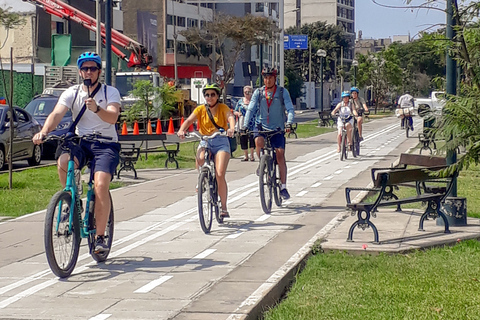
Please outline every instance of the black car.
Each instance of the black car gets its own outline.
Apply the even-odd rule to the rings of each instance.
[[[42,148],[38,145],[34,145],[32,141],[34,135],[41,130],[41,125],[27,112],[23,109],[14,106],[13,123],[14,134],[13,143],[13,153],[12,161],[23,160],[28,160],[29,165],[36,165],[40,164],[42,153]],[[9,150],[10,132],[10,120],[8,111],[9,107],[6,105],[0,104],[0,169],[3,169],[6,163],[6,156]]]
[[[60,97],[53,95],[43,94],[33,98],[33,100],[24,108],[43,126],[48,116],[53,110],[59,98]],[[66,133],[73,121],[71,112],[69,109],[55,130],[50,133],[51,134],[59,136]],[[43,146],[43,153],[44,157],[49,159],[54,158],[55,153],[57,146],[57,141],[47,141]]]

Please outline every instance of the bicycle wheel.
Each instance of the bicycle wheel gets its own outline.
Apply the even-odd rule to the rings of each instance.
[[[355,131],[353,144],[353,148],[352,152],[354,157],[356,157],[360,155],[360,138],[358,128],[356,128]]]
[[[281,207],[282,203],[282,199],[283,200],[280,195],[281,187],[280,172],[279,174],[278,164],[275,164],[275,168],[273,174],[272,181],[274,181],[273,192],[275,204],[279,207]]]
[[[341,149],[340,160],[342,161],[345,159],[347,159],[347,141],[346,132],[342,131],[341,144]]]
[[[409,126],[408,121],[405,121],[405,126],[406,138],[410,137],[409,136],[409,131],[410,127]]]
[[[212,194],[212,190],[210,187],[209,175],[208,168],[200,172],[198,183],[198,208],[200,224],[203,231],[207,234],[210,232],[212,223],[213,211]]]
[[[47,208],[44,226],[44,244],[48,263],[53,273],[60,278],[64,278],[70,276],[74,269],[78,258],[81,239],[80,235],[78,211],[75,207],[71,227],[70,226],[70,209],[72,205],[72,198],[69,192],[62,191],[58,191],[52,198]]]
[[[259,183],[260,195],[260,199],[263,211],[267,214],[271,213],[272,203],[272,187],[271,170],[272,172],[271,163],[271,157],[268,155],[263,155],[260,161]]]
[[[216,178],[214,181],[214,192],[212,192],[212,200],[213,208],[215,215],[215,217],[218,223],[221,224],[224,222],[224,218],[220,216],[219,206],[220,200],[218,194],[218,186]]]
[[[98,262],[102,262],[106,260],[110,252],[113,241],[114,227],[114,213],[113,202],[110,193],[109,195],[111,204],[111,208],[104,235],[108,249],[107,251],[100,253],[94,253],[95,243],[95,233],[91,232],[88,238],[90,253],[93,259]],[[90,218],[93,223],[90,227],[92,231],[95,227],[94,210],[92,210]],[[94,205],[94,201],[90,201],[90,205]]]

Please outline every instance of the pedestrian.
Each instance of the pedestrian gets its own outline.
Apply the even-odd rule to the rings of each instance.
[[[237,122],[238,126],[238,130],[240,133],[240,140],[241,148],[244,152],[244,157],[242,161],[249,161],[248,150],[250,146],[250,161],[255,161],[254,155],[255,143],[255,139],[252,132],[248,131],[244,126],[244,118],[253,93],[253,88],[250,86],[245,86],[243,89],[244,97],[238,101],[233,114],[239,118]]]

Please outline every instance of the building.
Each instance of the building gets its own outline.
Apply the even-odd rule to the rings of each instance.
[[[353,45],[355,37],[355,0],[285,0],[285,28],[295,26],[299,27],[304,24],[309,23],[313,23],[319,21],[324,21],[328,24],[331,24],[341,26],[346,33],[352,37],[352,46],[351,50],[345,50],[343,58],[347,64],[353,60],[354,54],[354,50]]]

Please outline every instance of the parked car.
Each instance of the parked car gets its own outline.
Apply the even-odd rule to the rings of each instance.
[[[48,116],[53,110],[59,98],[58,96],[52,95],[47,95],[43,94],[33,98],[33,100],[24,108],[28,112],[43,126]],[[66,133],[73,121],[71,111],[68,111],[55,130],[50,133],[51,134],[59,136]],[[54,158],[57,147],[58,141],[47,141],[43,146],[43,154],[44,158],[50,159]]]
[[[27,111],[18,107],[14,107],[13,122],[14,135],[13,144],[12,161],[24,160],[28,160],[29,166],[40,165],[42,154],[42,148],[38,145],[34,145],[32,141],[34,135],[41,130],[41,126],[38,121],[33,118]],[[7,158],[6,156],[9,149],[10,133],[10,120],[8,112],[9,108],[8,105],[0,104],[0,169],[3,169],[6,163]]]

